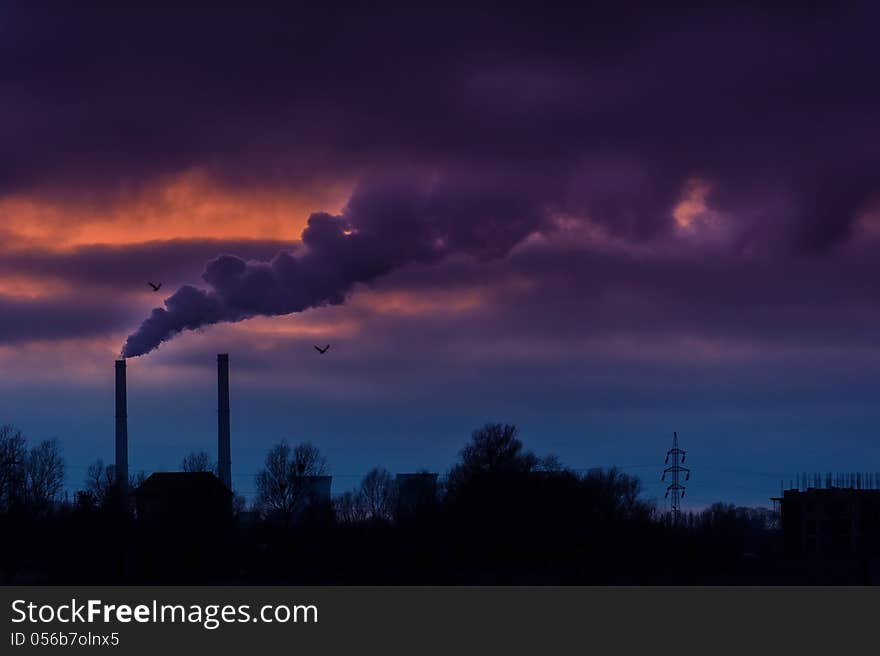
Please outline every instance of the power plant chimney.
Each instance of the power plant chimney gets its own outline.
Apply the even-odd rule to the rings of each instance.
[[[230,490],[232,489],[231,476],[230,420],[229,389],[229,354],[218,354],[217,358],[218,364],[218,475],[220,479]]]
[[[127,492],[128,484],[128,446],[127,421],[126,360],[115,361],[115,392],[116,414],[115,449],[115,464],[117,483],[123,495]]]

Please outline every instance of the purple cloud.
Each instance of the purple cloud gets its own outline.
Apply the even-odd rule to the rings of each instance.
[[[880,92],[872,82],[880,57],[875,31],[876,9],[869,3],[814,7],[800,3],[778,8],[709,8],[637,2],[536,11],[400,8],[387,16],[353,8],[216,9],[212,11],[118,8],[104,12],[41,11],[27,4],[5,3],[1,19],[0,57],[17,63],[0,71],[0,82],[8,91],[0,105],[0,141],[12,166],[0,171],[0,192],[83,193],[146,181],[199,165],[225,183],[308,187],[316,182],[401,172],[481,179],[497,174],[510,182],[514,197],[520,189],[561,210],[582,214],[628,240],[652,239],[670,231],[669,207],[688,179],[696,176],[713,183],[712,207],[736,215],[748,244],[808,252],[824,252],[850,238],[854,219],[877,193],[880,150],[876,121]],[[755,219],[742,210],[763,198],[777,199],[788,211]],[[470,233],[494,232],[496,224],[479,225],[475,206]]]

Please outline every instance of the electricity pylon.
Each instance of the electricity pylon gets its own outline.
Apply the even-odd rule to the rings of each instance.
[[[665,481],[665,476],[671,473],[672,483],[667,487],[664,499],[668,498],[671,492],[672,498],[671,504],[673,521],[677,523],[680,518],[680,499],[685,495],[685,486],[680,484],[680,473],[685,472],[685,481],[689,480],[690,470],[682,465],[685,461],[686,452],[679,448],[678,441],[677,432],[673,432],[673,448],[667,451],[665,462],[668,466],[671,457],[673,463],[665,468],[661,477],[661,481]]]

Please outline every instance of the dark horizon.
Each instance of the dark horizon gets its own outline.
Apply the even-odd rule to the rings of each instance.
[[[613,468],[574,472],[553,455],[536,453],[522,444],[516,425],[488,423],[474,430],[445,477],[426,471],[393,475],[380,465],[370,470],[355,488],[334,495],[326,456],[313,443],[278,443],[270,449],[255,480],[259,498],[251,505],[224,482],[226,467],[206,453],[189,453],[177,471],[129,475],[126,467],[124,362],[117,361],[117,465],[96,462],[73,500],[58,501],[64,465],[57,443],[46,441],[33,446],[8,426],[0,429],[0,528],[7,538],[0,545],[0,584],[279,585],[515,585],[792,585],[823,584],[872,585],[878,581],[880,544],[880,478],[879,474],[798,477],[798,487],[781,490],[771,510],[717,502],[698,512],[679,507],[690,479],[685,451],[675,435],[665,460],[670,506],[664,509],[642,496],[638,478]],[[218,358],[218,448],[225,455],[224,358]]]

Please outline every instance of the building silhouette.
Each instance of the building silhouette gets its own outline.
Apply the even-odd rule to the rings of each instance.
[[[782,526],[786,551],[790,554],[799,554],[829,556],[841,555],[867,555],[880,554],[880,490],[849,487],[809,487],[805,490],[795,489],[784,490],[783,496],[773,499],[780,504]]]
[[[156,581],[188,581],[190,577],[203,578],[210,572],[221,571],[226,558],[232,529],[232,491],[212,472],[158,472],[151,475],[133,491],[137,519],[131,553],[135,564],[131,573]]]
[[[134,492],[138,520],[147,525],[166,523],[201,526],[207,523],[223,523],[231,517],[233,492],[211,472],[158,472],[149,476]]]

